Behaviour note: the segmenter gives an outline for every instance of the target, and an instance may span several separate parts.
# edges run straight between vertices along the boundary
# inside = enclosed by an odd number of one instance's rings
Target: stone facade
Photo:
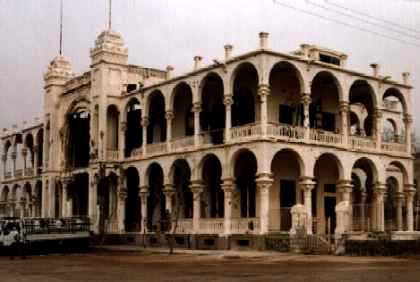
[[[162,228],[168,214],[179,219],[172,226],[176,233],[212,236],[257,236],[276,233],[294,233],[301,225],[308,234],[336,233],[363,236],[373,231],[378,232],[388,231],[399,236],[414,234],[413,201],[415,194],[411,145],[412,119],[411,89],[408,73],[403,74],[403,82],[393,81],[380,74],[378,65],[372,65],[373,75],[362,74],[346,68],[347,55],[317,46],[304,44],[294,53],[280,53],[270,49],[267,33],[260,33],[260,44],[257,50],[238,56],[233,56],[233,46],[225,45],[225,58],[203,67],[201,56],[194,57],[194,70],[174,78],[171,65],[163,71],[128,64],[128,51],[119,33],[110,30],[100,33],[91,52],[91,68],[82,75],[75,75],[67,58],[58,55],[50,64],[44,77],[45,83],[44,116],[33,125],[4,131],[2,136],[4,169],[0,190],[0,215],[41,217],[88,216],[96,233],[153,233]],[[386,121],[394,126],[384,134]]]

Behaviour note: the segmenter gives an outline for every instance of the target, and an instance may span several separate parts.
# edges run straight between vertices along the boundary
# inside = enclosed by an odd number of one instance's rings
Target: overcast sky
[[[194,55],[202,55],[206,62],[223,57],[223,44],[230,43],[234,45],[234,52],[238,54],[254,49],[258,46],[258,31],[270,32],[270,45],[272,49],[284,52],[295,50],[302,42],[316,44],[345,52],[349,55],[348,66],[353,69],[370,73],[369,63],[380,62],[383,72],[400,81],[402,72],[411,71],[415,88],[413,92],[415,110],[419,108],[420,99],[416,98],[420,83],[420,47],[388,39],[276,5],[270,0],[113,0],[113,29],[121,33],[129,50],[129,63],[164,69],[169,64],[174,66],[177,74],[192,69]],[[25,120],[32,120],[36,116],[41,116],[43,99],[43,75],[50,60],[58,54],[59,36],[59,0],[0,0],[0,127],[10,127],[16,123],[20,124]],[[76,73],[86,72],[90,63],[89,52],[98,34],[106,28],[108,0],[64,0],[64,54],[71,62]],[[420,30],[420,0],[328,0],[333,2],[380,17],[411,29]],[[386,30],[329,12],[311,5],[304,0],[276,0],[329,17],[394,37],[420,45],[420,40],[392,33],[392,26]],[[325,0],[310,0],[326,6]],[[418,120],[415,127],[420,128]]]

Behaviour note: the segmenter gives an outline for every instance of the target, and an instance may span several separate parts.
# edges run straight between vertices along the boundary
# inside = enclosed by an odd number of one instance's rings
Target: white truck
[[[16,252],[16,248],[24,248],[26,253],[37,254],[44,254],[54,252],[74,252],[85,251],[89,248],[90,236],[90,224],[88,218],[76,217],[70,218],[26,218],[22,219],[16,218],[0,218],[0,254],[8,254],[11,252]]]

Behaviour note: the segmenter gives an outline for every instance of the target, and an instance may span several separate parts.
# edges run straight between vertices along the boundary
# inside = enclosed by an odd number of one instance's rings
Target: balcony
[[[291,142],[295,142],[302,141],[304,138],[305,133],[305,129],[302,127],[293,126],[285,124],[283,124],[269,123],[267,129],[267,136],[277,139],[286,141]]]
[[[262,132],[260,124],[249,124],[247,125],[232,127],[230,131],[231,135],[231,140],[238,141],[238,142],[242,141],[246,141],[250,139],[261,136]]]
[[[376,150],[377,144],[376,146],[376,142],[374,139],[367,137],[353,136],[349,136],[349,144],[350,149],[355,150],[369,151],[373,151]]]
[[[171,142],[171,150],[176,152],[178,151],[182,151],[190,149],[194,147],[194,136],[189,136],[187,137],[175,139]]]
[[[325,131],[314,129],[310,129],[310,137],[311,143],[321,144],[324,145],[331,145],[342,146],[343,138],[341,134],[337,134],[332,132]]]
[[[222,218],[200,218],[199,226],[201,235],[202,234],[223,234],[224,232],[224,219]]]
[[[25,171],[25,176],[29,176],[29,177],[34,175],[34,169],[32,168],[26,168]]]
[[[118,161],[119,159],[119,151],[117,150],[107,150],[106,153],[106,159],[109,161]]]
[[[231,224],[231,233],[234,234],[258,234],[260,229],[260,219],[258,218],[233,218]]]

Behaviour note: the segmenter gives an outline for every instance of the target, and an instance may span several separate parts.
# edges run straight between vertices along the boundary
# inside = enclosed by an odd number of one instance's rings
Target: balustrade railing
[[[32,168],[26,168],[25,171],[25,176],[33,176],[34,174],[34,169]]]
[[[365,232],[372,231],[372,223],[371,219],[372,209],[371,205],[365,204],[353,204],[352,207],[352,231],[361,231]]]
[[[268,136],[280,139],[287,140],[300,140],[304,138],[305,129],[302,127],[294,126],[286,124],[279,124],[271,123],[267,125],[267,134]]]
[[[190,234],[193,232],[193,228],[192,219],[178,219],[176,226],[175,234]],[[173,228],[175,228],[175,222],[172,223]]]
[[[350,136],[348,142],[351,149],[360,149],[375,150],[376,148],[376,142],[374,139],[366,137],[354,136]]]
[[[333,145],[341,145],[343,140],[343,139],[342,135],[327,131],[315,129],[311,129],[310,132],[310,139],[315,142],[320,144]]]
[[[222,234],[224,231],[224,219],[222,218],[200,218],[199,226],[201,235],[202,234]]]
[[[147,155],[155,155],[165,153],[167,152],[167,143],[165,142],[161,142],[163,143],[147,144],[146,151]]]
[[[174,151],[180,151],[188,149],[194,147],[194,136],[187,136],[189,137],[185,137],[177,139],[172,140],[171,145],[171,150]]]
[[[17,169],[15,172],[15,176],[18,177],[22,177],[23,175],[23,170],[21,169]]]
[[[119,221],[113,220],[111,221],[106,221],[105,224],[105,232],[111,234],[115,234],[120,233],[118,222]]]
[[[117,150],[107,150],[106,153],[106,159],[112,161],[118,161],[119,157],[119,151]]]
[[[405,144],[390,142],[383,142],[381,145],[381,149],[385,151],[394,152],[406,152],[407,150],[407,145]]]
[[[231,230],[232,234],[245,234],[250,233],[255,234],[259,232],[260,228],[260,219],[258,218],[233,218],[231,222]]]
[[[232,140],[242,140],[255,137],[260,136],[262,132],[260,124],[248,124],[242,126],[232,127],[230,131]]]
[[[131,155],[129,156],[134,157],[138,157],[142,156],[143,152],[143,148],[141,147],[137,148],[136,148],[131,151]]]
[[[9,179],[12,178],[12,172],[8,171],[10,172],[6,172],[5,175],[5,179]]]
[[[219,130],[214,130],[202,132],[200,135],[200,144],[205,146],[206,145],[223,144],[224,140],[224,129],[217,129]]]

